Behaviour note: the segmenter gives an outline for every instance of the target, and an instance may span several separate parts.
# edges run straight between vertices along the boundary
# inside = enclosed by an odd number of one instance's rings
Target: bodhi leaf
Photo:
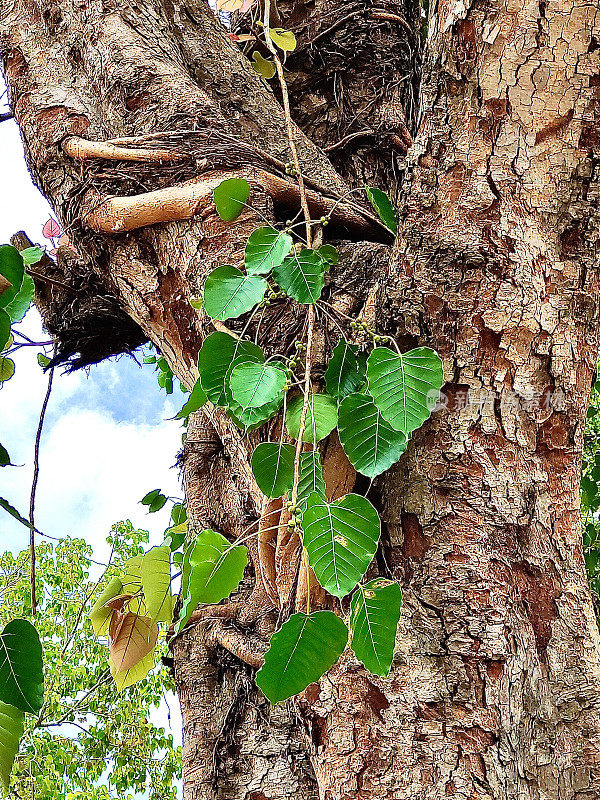
[[[11,460],[8,452],[4,446],[0,444],[0,467],[3,467],[11,465]]]
[[[258,445],[253,452],[251,464],[253,473],[257,483],[262,492],[269,498],[277,498],[292,490],[294,475],[294,466],[295,448],[289,444],[270,442],[265,442]]]
[[[326,261],[317,252],[311,249],[304,248],[299,253],[294,250],[282,263],[273,268],[273,277],[285,293],[301,304],[314,304],[319,299],[324,285],[324,278],[326,267]]]
[[[365,376],[359,366],[359,362],[356,356],[358,346],[349,344],[345,339],[341,339],[333,350],[332,355],[325,372],[325,378],[327,389],[330,395],[341,401],[346,396],[358,390],[364,382]]]
[[[36,713],[42,708],[44,687],[42,649],[37,629],[26,619],[14,619],[6,625],[0,637],[0,701],[13,706],[24,712]]]
[[[303,437],[303,442],[315,443],[326,437],[335,427],[337,423],[337,405],[334,399],[326,394],[310,394],[308,404]],[[303,406],[303,395],[298,395],[292,399],[288,405],[285,421],[286,427],[292,438],[297,439],[299,434],[301,417]]]
[[[31,246],[20,251],[21,256],[25,265],[29,266],[37,263],[43,258],[44,254],[44,250],[37,246]]]
[[[0,497],[0,507],[2,508],[14,518],[26,527],[31,529],[31,523],[20,514],[17,509],[12,506],[4,497]]]
[[[112,662],[110,665],[111,674],[115,682],[116,689],[120,692],[125,688],[131,686],[145,678],[154,666],[154,653],[152,649],[149,654],[145,656],[131,668],[127,670],[121,671],[116,670]]]
[[[11,336],[11,319],[8,313],[4,309],[0,309],[0,352],[4,349],[6,345],[9,341]]]
[[[144,595],[147,616],[153,621],[170,623],[172,617],[173,603],[171,592],[170,548],[164,544],[150,549],[142,558],[140,569],[141,582]]]
[[[11,302],[7,305],[5,309],[14,324],[21,321],[30,307],[34,296],[34,284],[32,279],[28,274],[24,274],[23,281],[20,290]]]
[[[339,253],[336,247],[332,245],[328,244],[324,244],[319,247],[317,252],[321,255],[330,266],[337,264],[339,260]]]
[[[338,413],[338,426],[340,440],[348,458],[357,471],[371,478],[384,472],[397,462],[406,449],[408,441],[406,434],[402,431],[395,430],[383,417],[370,396],[362,394],[351,394],[341,402]]]
[[[9,789],[11,771],[19,748],[19,743],[24,731],[24,713],[20,710],[11,705],[0,702],[0,779],[3,788],[7,793]]]
[[[297,44],[295,35],[291,31],[280,28],[269,28],[268,30],[270,38],[272,39],[273,43],[283,51],[287,53],[295,50]]]
[[[119,577],[113,577],[109,583],[99,596],[91,610],[89,616],[95,635],[99,637],[107,635],[112,614],[112,609],[105,606],[109,601],[123,593],[123,585]]]
[[[298,495],[298,503],[305,507],[307,499],[314,491],[321,499],[326,500],[326,489],[320,456],[318,450],[313,451],[302,453],[300,457],[299,470]]]
[[[169,528],[165,532],[165,543],[169,548],[173,552],[179,549],[184,544],[187,533],[187,521],[185,521]]]
[[[158,497],[161,493],[160,489],[149,491],[140,502],[140,503],[144,505],[150,506],[157,496]]]
[[[249,311],[263,299],[268,284],[263,278],[253,275],[245,275],[239,270],[232,266],[226,265],[217,268],[209,275],[205,283],[204,296],[204,306],[207,313],[212,319],[223,321],[237,317]]]
[[[15,370],[15,365],[14,361],[10,358],[4,357],[0,357],[0,384],[11,379],[14,374]]]
[[[182,630],[192,613],[200,603],[215,604],[227,597],[238,585],[242,578],[248,561],[248,549],[243,545],[233,546],[220,533],[210,530],[205,530],[196,537],[186,550],[183,563],[182,590],[184,601],[179,620],[176,627],[178,631]]]
[[[264,58],[256,49],[252,54],[252,67],[259,75],[267,80],[272,79],[276,73],[276,67],[274,62]]]
[[[0,294],[0,308],[6,308],[15,298],[19,292],[23,283],[24,271],[23,261],[17,249],[9,245],[2,245],[0,248],[0,273],[5,279],[11,283],[11,286]]]
[[[367,376],[369,391],[379,411],[392,427],[403,432],[408,436],[428,419],[439,397],[439,392],[443,383],[443,371],[441,359],[434,351],[428,348],[417,348],[399,356],[388,348],[380,347],[373,350],[367,359]]]
[[[195,384],[186,403],[183,406],[174,419],[186,419],[191,414],[200,409],[206,402],[208,398],[202,387],[200,379],[198,379]]]
[[[280,265],[292,249],[293,241],[289,234],[281,231],[279,232],[271,227],[260,227],[251,234],[245,247],[245,266],[249,275],[264,275],[268,273],[275,267]]]
[[[396,212],[387,194],[378,188],[374,188],[366,187],[365,190],[368,198],[375,209],[379,217],[385,226],[396,236],[397,230],[398,225]]]
[[[321,586],[336,597],[342,598],[354,588],[366,571],[376,551],[380,533],[380,521],[376,510],[366,498],[355,494],[349,494],[334,502],[329,504],[315,493],[308,498],[307,505],[302,517],[303,543],[307,551],[310,564]]]
[[[115,673],[122,673],[130,671],[137,664],[150,654],[155,647],[158,636],[158,625],[148,617],[126,612],[116,627],[114,635],[111,639],[109,647],[109,657],[111,669]]]
[[[240,405],[232,395],[230,382],[233,369],[239,365],[234,363],[227,372],[225,383],[225,392],[229,414],[237,425],[241,428],[248,430],[253,430],[261,425],[277,413],[283,402],[283,394],[279,395],[272,401],[266,404],[256,407],[245,407]]]
[[[255,363],[251,362],[244,362],[235,366],[231,372],[229,383],[233,400],[243,409],[258,408],[274,402],[282,402],[286,389],[288,377],[286,367],[278,362]]]
[[[221,219],[227,222],[232,222],[241,214],[250,196],[250,185],[246,180],[237,178],[230,178],[220,183],[214,190],[214,198],[216,209]]]
[[[224,332],[216,332],[211,334],[204,340],[198,356],[198,366],[202,388],[211,402],[218,406],[227,406],[227,399],[225,394],[226,378],[228,371],[232,365],[244,361],[264,362],[264,355],[262,349],[250,342],[236,339]]]
[[[357,657],[370,672],[383,677],[389,674],[394,652],[396,630],[400,614],[402,596],[399,584],[385,579],[377,579],[358,587],[352,598],[350,616],[350,628],[352,635],[351,647]]]
[[[348,631],[343,621],[331,611],[318,611],[308,615],[299,612],[291,616],[273,636],[263,664],[256,677],[256,683],[272,704],[279,702],[299,693],[322,676],[337,660],[344,650],[348,637]]]

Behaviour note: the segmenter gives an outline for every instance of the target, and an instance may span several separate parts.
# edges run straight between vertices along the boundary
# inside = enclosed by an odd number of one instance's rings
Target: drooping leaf
[[[8,245],[2,245],[0,248],[0,273],[5,279],[11,283],[11,286],[0,294],[0,308],[6,308],[15,298],[19,292],[23,283],[24,271],[23,261],[19,252],[15,247]]]
[[[3,467],[11,465],[11,460],[8,452],[4,446],[0,444],[0,467]]]
[[[305,422],[303,442],[315,443],[326,437],[335,427],[337,423],[337,404],[331,396],[323,393],[310,394]],[[293,438],[297,439],[299,434],[301,417],[303,406],[303,396],[299,395],[293,398],[288,404],[285,422],[288,431]]]
[[[198,410],[206,403],[208,398],[202,387],[200,379],[198,379],[193,388],[188,399],[176,416],[175,419],[186,419],[191,414]]]
[[[223,321],[237,317],[249,311],[262,300],[267,288],[267,282],[262,278],[255,275],[245,275],[239,270],[232,266],[226,265],[217,268],[207,278],[204,291],[204,305],[207,313],[212,319]]]
[[[217,212],[222,220],[229,222],[234,221],[242,212],[250,196],[250,185],[246,180],[237,178],[232,178],[222,181],[214,190],[214,199]]]
[[[0,309],[0,353],[9,341],[11,336],[11,319],[8,313],[4,309]]]
[[[119,577],[113,577],[109,583],[101,593],[97,599],[89,614],[89,616],[95,635],[99,637],[107,635],[112,614],[112,609],[106,605],[110,601],[123,593],[123,585]]]
[[[256,683],[273,705],[299,693],[312,683],[318,680],[337,660],[344,650],[348,637],[348,631],[343,621],[331,611],[318,611],[308,615],[299,612],[291,616],[273,636],[263,664],[256,677]]]
[[[262,77],[268,80],[272,79],[276,73],[276,67],[274,62],[268,59],[265,59],[256,49],[252,54],[252,60],[251,65],[255,72],[256,72]]]
[[[173,525],[177,526],[182,524],[187,521],[187,512],[186,507],[184,503],[176,503],[171,510],[171,518]]]
[[[338,412],[338,427],[340,440],[348,458],[357,471],[371,478],[384,472],[397,462],[406,449],[408,441],[406,434],[393,428],[383,417],[370,396],[356,393],[348,396],[341,403]]]
[[[369,200],[375,209],[379,217],[385,226],[396,236],[398,225],[396,212],[387,194],[378,188],[374,188],[366,187],[365,191]]]
[[[182,593],[184,601],[179,620],[176,627],[178,631],[182,630],[192,613],[200,603],[215,604],[227,597],[239,585],[248,561],[248,549],[242,545],[232,546],[220,533],[210,530],[205,530],[196,537],[186,550],[184,557],[182,581]]]
[[[184,544],[187,534],[187,520],[175,526],[168,528],[165,532],[165,543],[170,549],[172,553],[177,550]]]
[[[228,403],[225,394],[225,381],[229,368],[234,364],[244,361],[264,362],[264,355],[262,349],[251,342],[239,340],[223,332],[216,332],[211,334],[204,340],[198,356],[198,366],[202,388],[211,402],[218,406],[224,406]]]
[[[330,594],[342,598],[356,586],[366,571],[376,551],[380,533],[380,520],[376,510],[366,498],[355,494],[349,494],[330,504],[324,501],[315,493],[308,498],[306,509],[302,516],[303,543],[308,553],[309,562],[319,582]]]
[[[428,419],[439,397],[439,392],[443,384],[443,369],[441,360],[435,352],[428,348],[417,348],[399,356],[388,348],[380,347],[373,350],[367,359],[367,376],[369,391],[382,415],[395,430],[401,430],[408,436]]]
[[[36,713],[42,708],[44,688],[42,649],[38,631],[27,619],[14,619],[6,625],[0,637],[0,701],[8,704],[28,713]]]
[[[30,307],[34,296],[34,284],[32,279],[28,274],[24,274],[23,281],[20,290],[11,302],[6,306],[5,310],[10,317],[13,323],[17,323],[21,321]]]
[[[312,493],[316,493],[321,499],[326,500],[326,487],[323,475],[321,460],[318,450],[302,453],[300,457],[299,470],[298,497],[298,502],[305,509],[307,499]]]
[[[283,363],[270,361],[265,363],[245,362],[238,364],[232,369],[229,382],[231,393],[235,402],[245,410],[251,408],[257,408],[278,401],[283,401],[288,379],[287,371]]]
[[[12,506],[4,497],[0,497],[0,507],[2,508],[14,518],[26,527],[31,529],[31,525],[29,521],[20,514],[17,509]]]
[[[3,788],[7,793],[9,789],[11,771],[19,748],[19,743],[24,731],[24,713],[20,710],[11,705],[0,702],[0,779]]]
[[[164,545],[154,547],[146,552],[141,561],[140,574],[146,609],[147,617],[153,621],[170,623],[173,609],[173,600],[171,593],[170,547]]]
[[[245,266],[249,275],[266,275],[275,267],[281,264],[291,250],[294,243],[290,235],[282,231],[278,231],[271,227],[260,227],[251,234],[247,242],[245,250]]]
[[[20,251],[24,264],[27,266],[33,265],[37,263],[43,258],[44,254],[44,250],[37,246],[31,246]]]
[[[150,506],[156,497],[161,494],[161,489],[156,489],[147,493],[142,500],[139,502],[144,505]]]
[[[158,636],[158,625],[151,618],[133,613],[127,612],[120,621],[114,636],[110,641],[109,650],[109,657],[111,668],[116,673],[128,672],[154,649]]]
[[[110,663],[110,670],[115,683],[116,688],[118,692],[144,679],[154,666],[155,660],[153,648],[151,651],[131,668],[123,671],[117,671],[112,663]]]
[[[297,43],[296,38],[292,31],[286,30],[282,28],[269,28],[269,34],[274,44],[286,53],[294,51]]]
[[[349,344],[345,339],[341,339],[334,348],[325,373],[325,379],[328,393],[339,401],[348,395],[358,390],[364,382],[365,376],[359,368],[359,362],[357,358],[358,346]]]
[[[396,631],[400,614],[402,598],[400,587],[397,582],[384,579],[377,579],[358,587],[352,598],[350,615],[351,647],[357,657],[370,672],[383,677],[389,674],[393,657]]]
[[[274,267],[273,272],[273,277],[285,293],[301,304],[314,304],[319,299],[324,285],[324,277],[326,269],[326,262],[317,252],[311,249],[304,248],[299,253],[294,250],[281,264]]]
[[[148,508],[148,513],[154,513],[162,509],[165,505],[167,501],[167,497],[159,493],[151,502]]]
[[[0,357],[0,384],[7,381],[11,379],[14,374],[15,370],[15,362],[11,358],[5,357]]]
[[[294,466],[295,448],[291,445],[280,442],[265,442],[258,445],[253,452],[251,464],[253,473],[257,483],[262,492],[269,498],[277,498],[292,490],[294,474]]]

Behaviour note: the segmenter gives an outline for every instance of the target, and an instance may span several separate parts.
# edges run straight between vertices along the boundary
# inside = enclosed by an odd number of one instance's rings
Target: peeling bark
[[[204,611],[174,644],[175,674],[183,710],[186,799],[431,800],[449,796],[469,800],[592,800],[600,795],[600,644],[582,559],[578,500],[581,453],[588,395],[598,355],[598,139],[600,35],[596,5],[505,0],[437,5],[431,10],[418,129],[400,182],[379,139],[375,148],[355,138],[329,152],[340,173],[314,143],[329,148],[339,130],[322,123],[343,108],[321,71],[315,107],[305,65],[327,64],[327,13],[345,36],[354,34],[339,2],[303,4],[281,0],[281,15],[310,43],[296,55],[297,138],[304,169],[322,197],[346,191],[346,181],[379,178],[402,198],[401,237],[393,252],[383,243],[352,241],[357,232],[340,226],[342,261],[330,274],[329,303],[406,345],[431,344],[444,358],[447,403],[415,437],[401,463],[375,485],[385,529],[376,568],[403,586],[404,602],[391,678],[370,677],[350,654],[299,698],[271,710],[254,687],[251,663],[257,665],[282,604],[291,603],[290,576],[297,569],[297,542],[258,536],[251,549],[253,567],[231,603]],[[190,386],[196,378],[196,353],[211,324],[188,304],[213,266],[240,261],[244,241],[259,219],[251,210],[224,227],[208,204],[203,215],[107,235],[91,231],[81,213],[96,191],[132,204],[139,194],[165,191],[204,175],[251,167],[284,179],[275,164],[288,161],[281,109],[202,2],[91,3],[0,0],[0,53],[33,176],[52,203],[97,282],[160,348],[177,375]],[[209,525],[233,538],[260,519],[265,504],[248,467],[248,451],[261,434],[244,442],[220,412],[210,410],[190,423],[183,458],[188,509],[195,531]],[[185,153],[181,162],[139,162],[80,164],[61,147],[70,136],[123,145]],[[403,100],[397,83],[383,89],[376,59],[368,71],[349,53],[346,78],[351,98],[367,99],[370,80],[388,106]],[[284,307],[272,309],[265,326],[272,348],[284,353],[302,329],[302,318]],[[333,440],[326,445],[325,472],[332,497],[346,492],[356,480]],[[415,7],[359,2],[361,37],[369,14],[398,14],[417,27]],[[401,48],[404,25],[378,18],[374,47]],[[253,203],[267,219],[277,219],[280,196],[263,185],[254,187]],[[319,369],[337,334],[325,325],[317,331],[316,361]],[[359,111],[381,115],[381,108],[367,104]]]

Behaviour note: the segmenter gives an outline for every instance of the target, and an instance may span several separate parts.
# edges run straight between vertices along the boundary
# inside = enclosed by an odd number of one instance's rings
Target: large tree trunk
[[[281,12],[308,40],[298,52],[292,90],[303,167],[321,197],[344,191],[344,180],[377,179],[402,198],[401,236],[393,251],[361,214],[338,221],[343,257],[331,280],[331,302],[366,319],[407,347],[420,342],[435,347],[444,360],[447,403],[415,437],[399,466],[376,485],[385,531],[377,568],[402,583],[404,602],[391,678],[369,676],[350,654],[298,699],[271,710],[253,684],[253,669],[276,619],[261,579],[250,575],[238,595],[235,618],[199,624],[174,642],[175,673],[184,717],[184,779],[187,800],[307,798],[330,800],[434,798],[591,800],[600,796],[600,644],[582,560],[578,492],[586,404],[598,354],[598,92],[600,65],[598,6],[527,0],[440,4],[431,10],[419,122],[402,181],[396,178],[404,129],[388,110],[404,102],[406,128],[414,133],[412,93],[393,87],[359,108],[360,130],[336,111],[325,43],[351,35],[355,17],[333,0],[312,6],[282,1]],[[33,175],[73,237],[82,259],[76,266],[64,255],[56,269],[64,276],[88,274],[75,297],[38,285],[38,301],[58,338],[68,339],[69,311],[74,319],[120,319],[129,336],[79,341],[79,363],[88,363],[146,335],[160,347],[177,375],[189,385],[196,379],[195,357],[210,322],[188,304],[213,265],[239,260],[243,238],[257,223],[252,211],[225,228],[209,207],[202,216],[107,234],[89,229],[99,195],[126,196],[250,166],[273,172],[275,160],[289,162],[282,111],[202,2],[90,3],[0,0],[0,51]],[[212,411],[191,421],[184,453],[187,500],[192,523],[236,535],[260,515],[261,497],[248,468],[248,446],[219,412]],[[134,135],[189,156],[173,164],[77,162],[61,146],[69,135],[101,140]],[[380,14],[416,21],[415,6],[363,1],[352,5],[361,22],[376,15],[374,45],[399,54],[397,70],[404,68],[403,25]],[[271,347],[285,352],[303,323],[297,312],[281,309],[272,315]],[[267,216],[284,214],[288,198],[254,180],[253,203]],[[348,49],[347,94],[357,103],[358,50]],[[378,86],[378,60],[374,58],[364,86]],[[329,461],[349,480],[333,444]],[[337,170],[306,134],[331,152]],[[332,116],[315,112],[328,102]],[[103,291],[111,307],[97,303]]]

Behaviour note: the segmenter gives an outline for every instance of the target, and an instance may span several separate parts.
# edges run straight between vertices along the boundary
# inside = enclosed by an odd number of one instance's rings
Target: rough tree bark
[[[421,342],[435,347],[444,359],[448,404],[418,433],[398,467],[376,485],[385,531],[377,569],[402,582],[404,602],[392,675],[384,680],[368,675],[350,654],[295,701],[270,710],[253,685],[253,671],[278,616],[260,575],[250,574],[228,619],[216,612],[174,642],[175,675],[183,709],[185,798],[368,800],[453,797],[474,800],[589,800],[600,797],[600,644],[581,556],[578,486],[586,405],[598,355],[598,193],[600,50],[599,3],[580,5],[570,0],[503,0],[440,2],[431,9],[418,118],[408,92],[381,82],[376,57],[367,68],[363,51],[343,44],[373,24],[373,52],[397,53],[396,74],[409,44],[417,66],[420,61],[415,4],[315,0],[314,4],[280,2],[281,15],[300,35],[292,84],[302,164],[321,202],[367,175],[402,198],[401,235],[393,250],[356,207],[337,223],[343,259],[331,277],[330,302],[410,346]],[[253,203],[266,216],[286,215],[292,189],[265,191],[264,172],[282,177],[276,163],[289,161],[281,109],[202,2],[132,2],[0,0],[0,54],[32,174],[72,236],[81,257],[62,254],[54,270],[74,284],[71,294],[38,280],[38,302],[66,357],[83,364],[149,338],[160,347],[177,375],[189,385],[195,380],[195,357],[210,323],[188,303],[213,265],[239,260],[244,237],[257,223],[253,211],[224,228],[209,205],[192,218],[105,234],[90,229],[89,219],[107,194],[135,198],[138,194],[250,167],[254,169]],[[234,537],[261,513],[261,498],[247,467],[248,446],[222,416],[212,411],[191,421],[183,459],[189,515],[196,526],[209,525]],[[73,135],[94,141],[136,136],[135,146],[180,154],[172,161],[75,160],[62,145]],[[297,313],[279,307],[270,315],[268,339],[279,353],[289,347],[304,323]],[[333,441],[327,449],[331,485],[354,480]],[[115,320],[112,340],[105,323],[101,341],[82,320]],[[400,176],[399,169],[406,129],[416,137]],[[366,89],[380,85],[371,103],[360,103],[359,70]],[[340,84],[361,125],[341,113]],[[317,358],[326,353],[332,331],[321,330]],[[77,357],[69,326],[81,333]]]

